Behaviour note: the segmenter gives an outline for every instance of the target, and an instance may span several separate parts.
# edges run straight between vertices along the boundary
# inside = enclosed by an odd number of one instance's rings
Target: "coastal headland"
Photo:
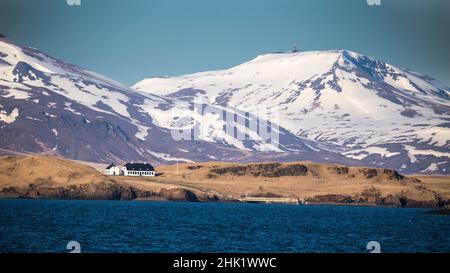
[[[0,157],[0,198],[91,199],[121,200],[176,201],[203,202],[242,202],[267,203],[373,205],[408,207],[423,207],[438,208],[450,205],[450,177],[446,176],[403,175],[394,170],[380,168],[358,167],[351,167],[333,164],[320,164],[308,162],[270,163],[236,163],[208,162],[173,165],[157,166],[157,177],[147,177],[106,176],[102,172],[103,165],[67,160],[59,157],[43,155],[11,155]]]

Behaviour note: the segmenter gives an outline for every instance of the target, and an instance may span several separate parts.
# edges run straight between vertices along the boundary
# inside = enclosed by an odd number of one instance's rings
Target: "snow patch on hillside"
[[[350,158],[357,159],[362,159],[372,154],[378,154],[382,157],[384,157],[388,158],[400,154],[399,152],[390,152],[387,148],[381,147],[371,146],[364,149],[353,150],[348,152],[345,152],[344,155]]]
[[[173,157],[172,155],[164,153],[156,152],[148,150],[147,151],[147,152],[156,157],[166,161],[177,161],[189,163],[196,163],[193,161],[185,158]]]
[[[13,123],[19,116],[19,109],[15,108],[9,114],[5,111],[4,110],[0,110],[0,121],[2,121],[8,124]]]

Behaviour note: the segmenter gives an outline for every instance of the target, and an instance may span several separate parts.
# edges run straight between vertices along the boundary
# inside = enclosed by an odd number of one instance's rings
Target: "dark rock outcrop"
[[[32,184],[30,184],[28,189],[24,195],[22,196],[25,198],[39,198],[39,192],[38,192],[36,187]]]
[[[403,180],[404,178],[404,176],[399,174],[397,171],[390,169],[383,169],[383,174],[387,175],[390,179],[395,180]]]
[[[195,165],[191,166],[188,166],[187,169],[192,170],[194,170],[199,169],[203,167],[202,165]]]
[[[358,201],[360,203],[371,203],[375,204],[380,198],[381,197],[381,193],[380,190],[374,187],[370,187],[370,188],[365,189],[362,191]]]
[[[378,175],[378,173],[377,169],[369,168],[364,168],[359,170],[363,175],[365,178],[369,179],[374,177]]]
[[[321,203],[352,203],[356,202],[351,198],[353,197],[346,195],[334,194],[330,194],[328,195],[319,195],[312,198],[310,198],[306,201],[312,202]]]
[[[338,174],[348,174],[349,172],[349,168],[347,167],[342,166],[338,166],[334,168],[335,172]]]
[[[389,179],[394,180],[400,181],[404,179],[405,177],[397,172],[397,171],[390,169],[383,169],[367,168],[363,168],[358,171],[364,176],[364,177],[368,179],[383,175],[387,176]]]
[[[0,196],[14,197],[18,197],[22,195],[22,194],[18,188],[16,187],[6,187],[8,188],[3,188],[0,192]]]
[[[214,202],[219,200],[218,196],[210,194],[205,194],[198,196],[191,191],[183,188],[163,189],[157,192],[130,187],[113,182],[107,183],[91,183],[80,185],[71,185],[67,187],[53,187],[41,185],[31,184],[26,188],[21,189],[13,187],[4,188],[4,189],[0,191],[0,197],[39,199],[41,198],[50,199],[82,199],[105,200],[134,200],[139,198],[146,199],[154,197],[159,197],[166,200],[175,201],[187,201],[191,202],[204,201],[209,201]]]
[[[172,201],[184,201],[195,202],[199,201],[196,195],[191,191],[181,188],[176,188],[172,189],[163,189],[159,192],[159,196],[165,199]]]
[[[249,175],[256,177],[260,176],[267,177],[297,176],[303,175],[307,175],[308,171],[307,167],[301,164],[293,164],[284,166],[279,163],[262,163],[260,164],[253,164],[236,166],[220,167],[211,169],[210,172],[215,174],[222,175],[228,174],[240,176]]]
[[[400,206],[401,204],[398,197],[390,194],[377,200],[376,204],[380,205],[389,206]]]
[[[112,182],[109,183],[104,182],[100,183],[91,183],[79,185],[71,185],[67,187],[59,187],[39,186],[31,183],[26,191],[21,197],[26,198],[45,198],[78,199],[98,199],[121,200],[128,200],[135,199],[136,195],[131,188],[124,187]]]
[[[358,204],[377,205],[386,206],[405,207],[428,208],[440,208],[444,203],[444,206],[450,206],[450,200],[445,199],[441,200],[417,200],[410,198],[403,194],[394,195],[390,194],[386,196],[381,196],[380,191],[375,188],[370,188],[363,191],[360,195],[356,196],[352,196],[336,194],[322,195],[315,196],[306,200],[309,202],[317,203],[340,204]]]

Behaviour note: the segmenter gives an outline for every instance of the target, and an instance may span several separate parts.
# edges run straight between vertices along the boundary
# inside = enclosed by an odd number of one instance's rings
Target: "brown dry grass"
[[[365,177],[363,171],[368,168],[354,167],[348,167],[348,173],[340,174],[336,172],[337,165],[329,164],[319,164],[308,162],[281,163],[283,167],[301,163],[309,169],[307,175],[272,177],[255,176],[248,174],[242,176],[227,174],[220,175],[212,173],[211,169],[234,166],[245,166],[249,164],[241,164],[214,162],[191,164],[180,164],[177,175],[176,170],[176,165],[158,166],[156,172],[162,174],[156,177],[112,177],[101,174],[98,169],[72,161],[52,156],[33,155],[31,156],[16,155],[0,157],[0,190],[9,187],[27,188],[29,184],[36,184],[54,187],[103,182],[113,182],[145,190],[159,191],[163,189],[185,188],[196,193],[201,192],[229,198],[238,198],[244,195],[263,195],[269,193],[285,197],[306,198],[320,195],[337,194],[353,196],[358,196],[365,190],[374,188],[380,191],[383,196],[404,194],[415,200],[432,200],[437,192],[446,198],[450,198],[450,176],[424,176],[406,177],[400,180],[393,179],[383,173],[383,169],[377,169],[378,175],[370,178]]]
[[[211,169],[218,167],[245,165],[240,164],[213,162],[194,164],[180,164],[178,169],[180,173],[176,174],[176,165],[164,166],[159,166],[157,171],[163,173],[160,177],[155,178],[159,181],[170,181],[175,184],[179,184],[204,190],[219,192],[227,196],[236,198],[242,195],[250,195],[272,193],[287,197],[307,198],[319,195],[336,194],[349,195],[353,196],[373,187],[379,190],[382,195],[397,194],[405,194],[416,200],[429,200],[434,198],[434,192],[440,193],[449,198],[450,194],[450,176],[419,176],[420,181],[407,177],[400,181],[392,179],[385,175],[378,175],[368,179],[360,172],[365,168],[357,167],[349,167],[349,174],[339,174],[335,171],[338,165],[328,164],[319,164],[308,162],[302,162],[282,163],[283,166],[302,164],[308,168],[308,174],[304,176],[288,176],[272,178],[259,176],[255,177],[251,175],[239,176],[227,174],[211,177]],[[377,169],[380,174],[383,169]]]
[[[4,156],[0,157],[0,187],[3,188],[11,186],[20,187],[25,187],[32,183],[37,184],[45,184],[51,186],[76,185],[90,182],[94,183],[109,180],[109,178],[99,173],[98,171],[91,167],[53,156],[38,155],[27,156],[15,155],[13,156]]]
[[[133,187],[143,190],[158,191],[162,189],[185,188],[189,188],[174,184],[171,184],[166,181],[159,182],[157,181],[150,181],[137,177],[117,177],[107,176],[101,173],[103,170],[96,164],[88,164],[84,162],[68,160],[58,157],[47,155],[10,155],[6,156],[0,156],[0,190],[11,187],[20,188],[28,188],[30,184],[48,187],[65,187],[73,185],[78,185],[107,182],[108,183],[117,183],[121,185]]]

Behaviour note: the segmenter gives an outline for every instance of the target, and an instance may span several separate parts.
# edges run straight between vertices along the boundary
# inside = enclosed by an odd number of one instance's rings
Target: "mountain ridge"
[[[175,162],[210,161],[299,161],[332,162],[350,165],[388,167],[404,172],[449,173],[449,136],[450,107],[447,98],[448,90],[431,84],[431,79],[399,69],[386,63],[373,60],[360,54],[345,50],[266,54],[230,69],[196,73],[175,78],[159,78],[143,90],[129,88],[98,74],[54,58],[40,51],[0,39],[0,149],[22,152],[58,154],[67,158],[98,162],[137,160],[154,161],[155,164]],[[255,120],[272,123],[280,134],[277,141],[268,144],[260,130],[246,126]],[[275,122],[271,113],[265,118],[249,106],[264,105],[279,112],[279,121]],[[228,121],[217,112],[242,118],[246,125],[242,127],[237,120],[231,121],[237,132],[223,131]],[[174,140],[173,131],[192,130],[194,139]],[[199,105],[215,112],[205,115],[196,111],[195,99],[205,99]],[[379,103],[363,105],[368,99]],[[383,130],[393,130],[384,136]],[[245,135],[245,139],[239,139],[239,133]]]
[[[275,155],[271,152],[265,153],[267,146],[259,132],[252,129],[247,133],[253,134],[253,138],[239,139],[235,135],[223,133],[222,127],[225,121],[216,115],[205,117],[194,111],[191,103],[177,97],[161,96],[135,91],[97,74],[51,57],[34,49],[20,46],[0,39],[1,60],[5,63],[0,67],[0,107],[2,112],[0,149],[22,152],[57,154],[68,158],[99,162],[130,160],[144,160],[156,163],[201,161],[222,159],[230,161],[249,160],[257,160],[263,158],[284,157],[283,153]],[[301,159],[314,159],[319,157],[315,153],[321,149],[311,149],[315,144],[309,140],[307,145],[299,138],[280,128],[282,143],[278,143],[280,148],[279,152],[296,151]],[[197,135],[198,139],[188,139],[177,142],[172,136],[172,131],[185,128],[192,129],[201,126],[206,128],[206,133]],[[331,160],[357,164],[357,160],[350,160],[336,153],[322,151],[323,161]],[[246,116],[232,108],[226,109],[217,105],[209,107],[235,115],[242,116],[247,123],[258,117],[252,115]],[[248,128],[237,128],[243,132]]]
[[[280,125],[295,135],[308,139],[321,142],[328,149],[344,153],[348,157],[365,159],[360,155],[365,155],[367,163],[375,161],[375,165],[382,166],[384,162],[396,169],[415,172],[439,168],[447,174],[449,169],[450,131],[447,126],[450,115],[450,94],[449,89],[428,76],[424,76],[406,69],[401,69],[382,61],[348,50],[276,53],[260,55],[252,60],[228,69],[202,72],[174,77],[145,79],[132,86],[137,90],[148,91],[157,94],[170,96],[182,90],[198,90],[193,97],[203,96],[214,104],[245,109],[252,105],[265,103],[280,112]],[[413,158],[418,154],[422,157],[422,163]],[[324,124],[339,124],[343,126],[328,126]],[[384,157],[391,154],[395,160]],[[441,159],[431,160],[433,156]]]

